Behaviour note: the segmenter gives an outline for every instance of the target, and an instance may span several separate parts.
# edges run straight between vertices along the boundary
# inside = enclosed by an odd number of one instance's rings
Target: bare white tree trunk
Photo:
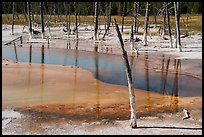
[[[104,25],[105,29],[105,33],[107,29],[108,19],[108,2],[106,2],[106,9],[104,17],[105,21]]]
[[[117,32],[118,37],[120,42],[123,53],[123,57],[126,65],[126,71],[128,83],[129,92],[130,96],[130,108],[131,116],[130,121],[131,119],[131,124],[130,124],[132,128],[137,128],[137,121],[135,103],[135,96],[133,84],[132,74],[128,59],[127,53],[124,48],[124,45],[123,40],[121,34],[119,30],[118,23],[117,25],[116,20],[114,17],[115,28]]]
[[[106,38],[105,37],[105,36],[109,30],[111,21],[111,2],[109,2],[109,5],[107,9],[108,9],[107,11],[107,15],[106,19],[107,17],[106,23],[105,32],[102,39]]]
[[[43,2],[40,2],[40,7],[41,19],[41,23],[42,35],[42,39],[46,38],[45,37],[44,23],[43,12]]]
[[[75,12],[75,38],[78,39],[78,17],[77,4],[78,3],[74,2]]]
[[[174,37],[173,48],[177,48],[177,36],[176,27],[174,30]]]
[[[94,40],[97,40],[98,38],[98,23],[99,19],[98,21],[99,7],[99,2],[95,2],[95,9],[94,22]]]
[[[109,2],[108,13],[108,22],[107,31],[109,31],[109,29],[111,21],[111,10],[112,4],[113,3]]]
[[[13,5],[12,12],[12,22],[11,35],[14,35],[14,22],[15,8],[15,4],[16,3],[12,2],[12,7]]]
[[[126,2],[123,2],[123,6],[122,15],[122,25],[121,32],[123,32],[124,22],[125,10],[125,8]]]
[[[136,34],[137,26],[138,15],[137,10],[137,6],[138,2],[134,2],[134,34]]]
[[[131,29],[130,42],[131,50],[134,50],[135,48],[134,38],[133,25],[131,25]]]
[[[170,48],[173,48],[172,41],[171,29],[170,18],[168,10],[168,2],[165,2],[166,7],[165,5],[166,11],[166,12],[168,23],[168,30],[170,41]]]
[[[32,38],[32,24],[30,14],[30,2],[27,2],[27,10],[28,14],[29,28],[30,38]]]
[[[165,34],[166,30],[165,32],[166,24],[166,9],[165,11],[166,7],[166,3],[165,5],[166,2],[163,2],[163,13],[162,11],[163,15],[162,13],[163,17],[163,24],[162,33],[161,37],[164,38],[165,38]]]
[[[179,52],[182,52],[181,46],[180,33],[180,25],[179,27],[180,23],[180,20],[179,22],[180,18],[180,15],[179,10],[180,2],[174,2],[175,17],[176,29],[176,34],[177,48]]]
[[[154,2],[154,28],[156,28],[157,24],[157,2]]]
[[[149,17],[148,13],[149,7],[149,2],[147,2],[146,7],[145,21],[144,26],[144,31],[142,43],[143,41],[144,45],[147,45],[147,32],[149,21]]]
[[[188,35],[188,12],[187,10],[186,17],[186,21],[185,25],[186,31],[186,35]]]

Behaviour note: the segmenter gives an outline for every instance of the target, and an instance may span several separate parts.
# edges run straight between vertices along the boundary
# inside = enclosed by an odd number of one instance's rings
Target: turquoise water
[[[202,65],[201,60],[178,60],[173,58],[158,54],[157,56],[146,53],[138,56],[130,57],[129,59],[132,70],[133,75],[134,87],[139,89],[161,93],[179,96],[202,96],[202,80],[196,78],[191,76],[185,75],[181,75],[175,72],[179,71],[182,72],[182,68],[193,64],[195,66],[192,70],[202,71]],[[127,85],[127,81],[124,62],[122,55],[115,55],[95,52],[81,51],[69,49],[62,49],[42,47],[43,48],[30,47],[32,48],[8,46],[10,47],[2,47],[2,59],[9,59],[21,62],[29,62],[51,64],[65,65],[70,66],[70,65],[77,66],[81,67],[88,70],[92,72],[95,78],[108,83],[122,85]],[[155,72],[154,68],[163,69],[163,71]],[[173,73],[170,73],[170,68]]]

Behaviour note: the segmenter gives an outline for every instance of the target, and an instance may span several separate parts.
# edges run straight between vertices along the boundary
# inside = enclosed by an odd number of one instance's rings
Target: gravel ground
[[[29,121],[33,119],[28,115],[23,115],[17,112],[12,109],[6,109],[1,112],[3,113],[2,118],[2,135],[8,135],[12,134],[19,135],[19,134],[28,135],[58,135],[202,135],[202,119],[201,115],[202,111],[200,110],[191,110],[191,118],[183,120],[184,113],[180,112],[173,114],[160,113],[153,117],[141,117],[137,120],[137,124],[138,128],[133,129],[129,126],[130,124],[129,120],[118,121],[111,121],[107,120],[87,122],[79,121],[65,121],[61,120],[57,122],[55,121],[49,122],[49,124],[45,123],[38,123],[35,128],[29,128]]]

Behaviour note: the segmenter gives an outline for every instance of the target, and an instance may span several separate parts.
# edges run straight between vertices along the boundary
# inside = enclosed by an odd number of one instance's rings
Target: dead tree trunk
[[[134,36],[133,25],[131,25],[131,29],[130,42],[131,50],[134,50],[135,49],[134,45],[135,47],[134,43],[135,45],[134,40]]]
[[[134,32],[133,30],[134,34],[136,34],[137,22],[137,7],[136,9],[137,5],[137,2],[134,2],[134,14],[133,12],[134,18]]]
[[[75,36],[77,40],[78,38],[78,17],[77,4],[78,3],[74,2],[75,12]]]
[[[54,2],[53,9],[54,17],[55,27],[57,25],[56,16],[56,2]]]
[[[70,10],[71,6],[70,5],[71,3],[69,1],[68,8],[68,28],[70,32],[71,28],[71,26],[70,28],[71,24],[70,13],[71,11]]]
[[[35,19],[34,16],[34,12],[33,7],[31,2],[31,12],[32,10],[31,14],[32,22],[32,26],[34,26]]]
[[[69,23],[68,19],[68,15],[69,5],[68,6],[68,11],[67,8],[67,2],[64,2],[64,6],[66,18],[66,25],[67,37],[68,39],[70,32]]]
[[[95,2],[95,9],[94,22],[94,40],[97,40],[98,38],[98,21],[99,7],[99,2]]]
[[[29,26],[30,38],[32,38],[32,24],[30,14],[30,2],[27,2],[27,8],[28,16]]]
[[[154,28],[156,28],[157,24],[157,2],[154,2]]]
[[[12,2],[12,7],[13,5],[12,10],[12,22],[11,35],[14,35],[14,22],[15,8],[15,4],[16,3]]]
[[[106,28],[105,26],[105,32],[102,39],[104,39],[106,34],[108,33],[110,27],[111,19],[111,2],[109,2],[109,4],[107,16],[107,24],[106,22],[107,26]]]
[[[186,14],[186,29],[188,26],[188,11]]]
[[[41,23],[42,35],[42,39],[46,38],[45,37],[44,23],[43,10],[43,2],[40,2],[40,7],[41,19]]]
[[[49,14],[48,21],[48,26],[49,38],[51,39],[52,38],[51,33],[50,26],[51,28],[51,23],[52,17],[51,19],[52,9],[50,9],[48,10]]]
[[[134,2],[134,15],[133,13],[134,17],[134,34],[135,36],[138,32],[138,29],[137,29],[139,25],[138,24],[138,16],[139,6],[139,2]]]
[[[139,24],[139,20],[137,16],[137,20],[137,21],[136,34],[138,34]],[[139,5],[140,7],[139,2],[137,2],[137,9],[136,7],[137,11],[137,15],[138,17],[139,15]]]
[[[123,40],[121,34],[119,30],[118,23],[117,25],[116,20],[114,17],[114,21],[116,32],[117,30],[117,35],[119,39],[121,46],[123,54],[123,56],[126,66],[126,71],[128,83],[130,98],[130,106],[131,116],[130,121],[131,119],[131,124],[130,124],[132,128],[137,128],[137,120],[136,115],[135,100],[135,96],[133,84],[132,74],[128,59],[127,53],[124,48],[124,45]]]
[[[168,25],[168,30],[170,41],[170,48],[173,48],[172,41],[171,29],[170,18],[168,10],[168,2],[165,2],[166,8],[165,6],[166,10],[167,17]]]
[[[177,48],[177,35],[176,28],[175,26],[174,33],[174,37],[173,48]]]
[[[105,21],[104,25],[105,29],[105,33],[107,29],[108,19],[108,2],[106,2],[106,8],[104,17]]]
[[[25,24],[27,21],[27,20],[26,7],[27,9],[26,4],[26,2],[23,2],[24,8],[24,13],[23,11],[24,19]]]
[[[175,24],[176,28],[176,38],[178,51],[182,52],[181,46],[180,33],[180,29],[179,24],[180,26],[180,20],[179,22],[180,18],[180,14],[179,16],[180,13],[179,12],[180,2],[174,2],[175,17],[175,21],[176,25]]]
[[[188,12],[187,10],[186,17],[186,25],[185,23],[186,31],[186,36],[188,33]]]
[[[147,2],[146,7],[145,21],[144,26],[144,31],[143,38],[142,42],[143,42],[146,47],[147,45],[147,32],[149,21],[149,13],[148,15],[149,7],[149,2]]]
[[[166,30],[165,32],[166,24],[166,9],[165,11],[166,7],[165,9],[166,5],[165,3],[167,2],[164,2],[163,5],[163,11],[162,9],[163,13],[162,11],[163,15],[162,13],[163,17],[163,24],[162,33],[161,37],[165,39],[165,34]]]
[[[126,2],[123,2],[123,6],[122,15],[122,25],[121,32],[123,32],[124,22],[125,10],[125,8]]]

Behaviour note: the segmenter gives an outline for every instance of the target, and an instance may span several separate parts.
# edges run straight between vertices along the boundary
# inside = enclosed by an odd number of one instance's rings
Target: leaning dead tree
[[[27,10],[28,14],[29,28],[30,38],[32,38],[32,23],[30,13],[30,2],[27,2]]]
[[[182,51],[181,46],[180,33],[180,29],[179,24],[180,26],[180,20],[179,22],[180,18],[180,13],[179,12],[180,6],[180,2],[174,2],[175,17],[175,25],[176,23],[175,27],[176,26],[175,30],[177,31],[175,31],[176,37],[176,42],[175,43],[178,50],[179,51],[181,52]]]
[[[97,40],[98,38],[98,26],[99,18],[98,20],[99,10],[99,2],[95,2],[95,8],[94,21],[94,40]]]
[[[12,22],[11,35],[14,35],[14,22],[15,8],[15,4],[16,3],[12,2],[12,7],[13,5],[12,10]]]
[[[137,128],[137,119],[136,115],[135,100],[135,96],[133,84],[132,74],[128,59],[127,53],[124,48],[124,45],[121,33],[120,33],[118,25],[116,22],[116,20],[114,17],[114,21],[116,32],[117,30],[117,35],[119,39],[121,46],[123,54],[123,58],[125,62],[126,66],[126,71],[128,83],[130,98],[130,106],[131,116],[130,121],[131,119],[131,124],[130,124],[132,128]]]
[[[149,21],[149,13],[148,15],[149,7],[149,2],[147,2],[146,7],[145,19],[144,28],[143,40],[141,41],[143,42],[146,47],[147,45],[147,32]]]
[[[42,35],[42,39],[46,38],[45,37],[44,23],[43,12],[43,2],[40,2],[40,7],[41,19],[41,23]]]

